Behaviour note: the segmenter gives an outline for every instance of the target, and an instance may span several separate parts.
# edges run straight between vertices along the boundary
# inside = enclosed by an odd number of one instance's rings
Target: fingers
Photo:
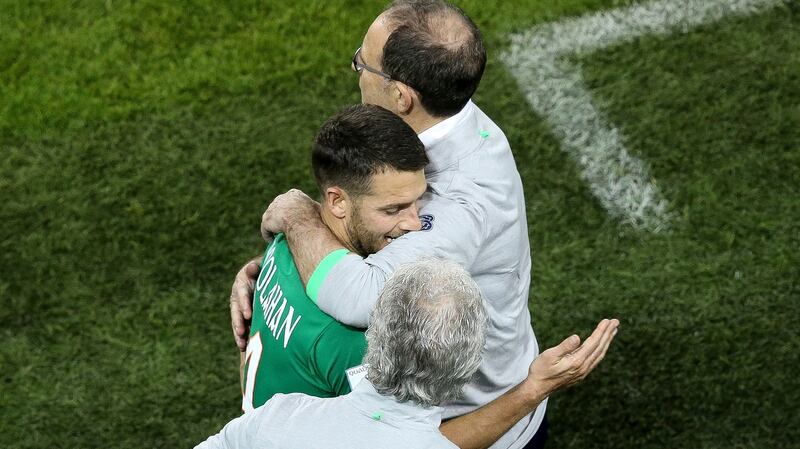
[[[261,226],[261,234],[265,241],[271,241],[274,234],[283,231],[282,227],[279,221],[277,219],[281,217],[275,213],[278,208],[281,201],[288,194],[282,194],[275,198],[268,206],[262,215]]]
[[[549,376],[553,370],[557,370],[556,365],[567,355],[573,352],[580,344],[580,338],[576,335],[572,335],[564,340],[558,345],[541,352],[538,357],[534,359],[529,368],[529,374],[546,372],[548,373],[545,377]]]
[[[557,346],[551,349],[556,349],[556,355],[562,357],[571,353],[580,347],[580,337],[577,335],[572,335],[564,340]]]
[[[252,315],[252,308],[251,304],[255,281],[258,271],[253,275],[249,268],[250,263],[240,270],[234,282],[230,299],[232,312],[235,310],[241,313],[244,320],[249,320]]]
[[[271,242],[274,237],[274,233],[273,231],[274,225],[271,221],[270,208],[268,207],[262,215],[262,217],[260,229],[262,237],[267,243]]]
[[[261,225],[261,230],[262,236],[267,241],[271,241],[271,236],[274,234],[287,231],[287,227],[319,215],[319,204],[299,189],[292,189],[287,192],[278,196],[271,202],[262,216]]]
[[[577,336],[573,336],[564,341],[557,348],[561,350],[567,350],[558,362],[558,370],[562,373],[558,388],[561,388],[572,385],[584,379],[603,358],[619,323],[616,319],[612,320],[604,319],[598,325],[590,336],[579,346],[573,344],[580,341]]]
[[[581,363],[588,358],[591,353],[594,352],[600,343],[603,335],[610,325],[610,320],[604,318],[598,325],[590,336],[585,340],[583,345],[573,354],[574,358]]]
[[[241,318],[241,314],[232,310],[231,315],[233,336],[236,344],[240,351],[245,351],[247,346],[247,339],[244,337],[249,334],[249,326],[247,326],[246,322]]]
[[[249,333],[249,322],[244,317],[239,308],[238,303],[232,299],[230,304],[231,320],[232,329],[235,342],[240,351],[246,350],[247,342],[247,337]]]
[[[252,303],[255,285],[260,271],[260,264],[261,258],[259,257],[247,263],[242,269],[242,281],[239,285],[238,295],[237,296],[238,304],[244,319],[249,321],[252,316]]]
[[[603,340],[596,350],[587,360],[586,374],[587,374],[594,370],[599,363],[603,360],[607,351],[617,332],[619,322],[615,320],[612,320],[612,324],[607,330],[603,337]]]
[[[247,277],[250,281],[254,283],[260,271],[260,263],[261,258],[259,257],[247,263],[243,268]]]
[[[570,336],[558,345],[543,352],[533,362],[529,368],[529,374],[526,380],[534,391],[544,391],[547,396],[555,391],[568,387],[584,379],[600,362],[604,357],[616,333],[619,323],[617,319],[609,320],[604,318],[589,337],[580,345],[580,338],[576,335]]]
[[[258,259],[254,259],[243,266],[237,274],[236,278],[232,287],[230,299],[231,324],[235,342],[242,352],[246,349],[247,341],[247,337],[249,333],[249,321],[252,316],[252,298],[254,285],[260,269]]]
[[[575,377],[574,382],[583,380],[597,365],[604,356],[607,350],[619,324],[619,321],[615,319],[611,320],[603,319],[590,337],[586,339],[583,347],[575,353],[575,357],[572,362],[576,365]]]

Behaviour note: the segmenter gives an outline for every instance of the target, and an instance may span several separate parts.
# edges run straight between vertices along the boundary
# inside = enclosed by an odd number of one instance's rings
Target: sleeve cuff
[[[330,253],[319,263],[312,274],[306,287],[306,293],[310,299],[316,304],[319,291],[330,270],[343,258],[350,252],[347,249],[341,248]]]

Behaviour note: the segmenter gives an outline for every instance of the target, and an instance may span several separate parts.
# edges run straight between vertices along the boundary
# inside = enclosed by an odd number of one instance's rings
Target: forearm
[[[324,258],[333,251],[343,248],[343,246],[325,224],[317,213],[292,222],[288,223],[284,232],[298,271],[305,286],[308,282],[315,269]]]
[[[486,405],[468,414],[447,421],[441,424],[440,431],[451,441],[462,449],[480,449],[487,448],[493,444],[515,424],[533,411],[548,396],[542,392],[535,391],[520,384]]]
[[[519,384],[495,400],[471,413],[451,420],[441,425],[440,430],[450,440],[461,448],[485,448],[491,445],[505,433],[517,422],[532,411],[552,393],[581,381],[600,363],[616,333],[620,321],[603,319],[589,338],[581,345],[578,335],[571,335],[560,344],[541,353],[530,366],[528,377]]]
[[[369,263],[357,255],[350,254],[338,261],[328,274],[328,278],[336,280],[322,284],[316,299],[317,305],[325,312],[344,324],[365,329],[368,325],[371,312],[389,275],[386,271]]]

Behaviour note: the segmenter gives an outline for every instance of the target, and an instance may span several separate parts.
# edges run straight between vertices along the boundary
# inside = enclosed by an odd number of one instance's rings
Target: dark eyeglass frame
[[[360,74],[362,70],[366,70],[370,72],[380,76],[390,81],[396,81],[389,75],[364,63],[359,61],[359,57],[362,49],[360,46],[355,52],[352,59],[351,64],[351,68],[356,72]]]

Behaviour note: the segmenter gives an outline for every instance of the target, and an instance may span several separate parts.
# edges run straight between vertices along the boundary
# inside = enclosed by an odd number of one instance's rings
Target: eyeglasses
[[[393,78],[387,74],[377,69],[371,67],[363,62],[359,62],[362,48],[360,46],[355,52],[352,59],[351,68],[355,71],[360,74],[362,70],[366,70],[370,72],[380,76],[392,82]]]

